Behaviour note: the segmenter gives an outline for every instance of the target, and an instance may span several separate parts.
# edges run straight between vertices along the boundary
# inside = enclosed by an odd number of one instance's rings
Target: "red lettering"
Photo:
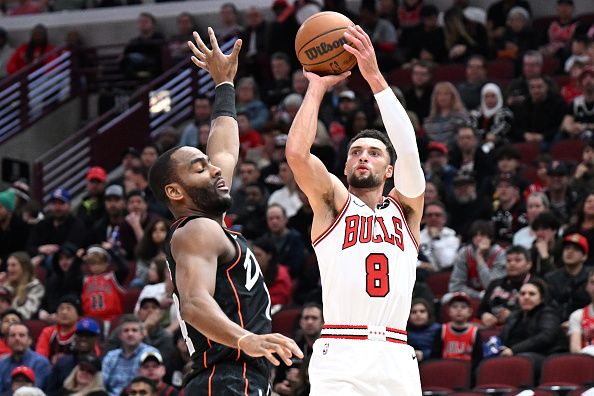
[[[402,222],[399,218],[395,217],[393,217],[393,221],[395,233],[395,245],[399,247],[403,252],[404,250],[404,242],[402,230]]]
[[[373,242],[376,243],[380,243],[384,241],[393,245],[394,245],[394,236],[388,233],[387,229],[385,225],[384,220],[382,217],[377,217],[376,220],[379,224],[382,230],[383,234],[383,240],[382,238],[379,234],[374,237]]]
[[[361,220],[361,224],[359,236],[359,242],[362,243],[368,243],[371,241],[373,232],[373,216],[368,216],[370,217],[362,217]]]
[[[342,248],[343,250],[348,248],[356,244],[358,232],[359,224],[359,215],[352,215],[345,218],[346,227],[345,232],[345,236]]]

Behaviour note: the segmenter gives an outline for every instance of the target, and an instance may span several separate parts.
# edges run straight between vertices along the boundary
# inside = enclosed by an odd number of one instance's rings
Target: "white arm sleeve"
[[[389,87],[375,95],[382,118],[385,127],[389,138],[397,154],[397,158],[394,168],[394,184],[396,189],[403,195],[410,198],[414,198],[420,196],[425,190],[425,178],[421,165],[413,126],[405,110],[396,97],[391,88]]]

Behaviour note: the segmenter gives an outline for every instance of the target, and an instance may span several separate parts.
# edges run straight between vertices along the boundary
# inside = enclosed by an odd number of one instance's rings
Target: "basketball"
[[[320,75],[340,74],[353,68],[357,62],[355,56],[345,50],[342,45],[347,42],[343,35],[348,26],[354,26],[353,22],[348,18],[340,13],[327,11],[318,13],[306,19],[297,32],[295,42],[295,48],[297,57],[306,71],[310,71]]]

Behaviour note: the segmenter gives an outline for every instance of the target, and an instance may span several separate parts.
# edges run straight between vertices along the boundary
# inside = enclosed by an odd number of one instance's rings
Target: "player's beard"
[[[217,216],[221,215],[231,208],[232,204],[232,197],[228,194],[223,195],[219,193],[216,187],[216,183],[213,183],[205,188],[186,186],[183,187],[196,207],[204,211],[205,213]]]
[[[381,186],[381,180],[379,175],[375,175],[369,172],[369,175],[362,177],[358,177],[354,171],[347,178],[349,186],[357,188],[373,188]]]

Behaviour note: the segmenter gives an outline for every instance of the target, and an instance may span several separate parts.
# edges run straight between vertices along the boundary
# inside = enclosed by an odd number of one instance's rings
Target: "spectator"
[[[28,254],[24,252],[15,252],[9,256],[7,263],[7,268],[6,272],[0,274],[0,281],[10,292],[13,295],[12,308],[16,309],[25,319],[30,319],[36,315],[40,307],[43,296],[45,291],[44,287],[34,275],[34,267]]]
[[[420,362],[431,357],[431,351],[436,335],[441,328],[440,324],[435,322],[435,319],[432,305],[422,298],[414,298],[411,304],[411,311],[409,317],[407,328],[408,343],[415,349],[416,358]]]
[[[255,239],[263,235],[266,231],[266,208],[267,206],[265,192],[264,193],[265,188],[259,183],[253,183],[241,188],[239,191],[243,191],[246,197],[245,200],[241,206],[242,208],[240,212],[235,215],[234,224],[240,226],[242,234],[248,239]]]
[[[148,296],[143,298],[140,302],[137,317],[143,322],[146,335],[144,342],[149,345],[155,347],[165,359],[167,362],[174,351],[173,339],[171,333],[167,332],[161,325],[161,321],[163,317],[163,311],[161,305],[160,300],[155,297]]]
[[[302,96],[304,96],[308,87],[309,81],[305,76],[302,69],[298,69],[293,72],[292,79],[292,89],[293,93],[296,93]]]
[[[274,14],[275,18],[270,27],[268,42],[269,54],[282,53],[292,57],[290,60],[294,65],[297,61],[294,49],[294,43],[290,40],[286,40],[286,37],[295,37],[299,26],[295,16],[295,7],[286,0],[275,0],[272,5],[272,10]]]
[[[0,78],[6,77],[7,73],[6,67],[8,62],[11,55],[14,50],[9,43],[6,30],[0,27]]]
[[[223,3],[220,8],[219,15],[221,24],[217,29],[217,39],[222,44],[234,38],[239,38],[244,30],[243,26],[239,25],[239,13],[237,7],[232,3]]]
[[[455,177],[453,181],[453,195],[447,206],[450,215],[448,225],[460,235],[463,243],[465,243],[469,240],[468,231],[473,221],[478,220],[490,220],[492,215],[492,204],[489,198],[482,195],[477,194],[476,180],[473,174],[461,170]]]
[[[236,95],[237,101],[237,113],[241,112],[246,113],[253,128],[259,131],[263,128],[269,117],[269,111],[265,104],[259,99],[257,83],[252,77],[243,77],[237,82],[236,87],[237,91]]]
[[[479,54],[485,56],[487,55],[488,41],[487,32],[485,28],[482,24],[476,23],[466,18],[462,10],[457,7],[452,7],[444,13],[444,28],[446,48],[448,51],[448,57],[451,62],[463,62],[472,55]]]
[[[524,102],[528,97],[528,80],[537,77],[542,77],[545,81],[550,91],[556,91],[556,86],[552,79],[542,73],[543,65],[544,61],[541,53],[534,50],[529,50],[522,56],[522,75],[510,82],[507,88],[506,99],[507,106],[511,107],[518,106]]]
[[[4,287],[5,286],[0,286],[0,315],[4,312],[10,309],[11,309],[12,299],[12,295],[8,288]],[[1,351],[0,354],[1,356]]]
[[[0,315],[1,324],[0,331],[0,357],[3,357],[12,351],[6,343],[8,334],[8,330],[11,325],[15,323],[22,323],[23,321],[22,315],[14,309],[9,307],[3,311]],[[0,289],[2,292],[3,298],[10,297],[11,296],[7,289],[3,287]]]
[[[164,382],[164,378],[166,371],[164,361],[162,357],[159,353],[151,352],[145,352],[141,358],[140,361],[139,375],[151,379],[156,385],[157,391],[157,395],[162,396],[177,396],[179,391],[169,384]],[[130,394],[128,390],[128,395]]]
[[[129,388],[130,389],[129,394],[131,396],[157,396],[157,387],[153,381],[145,377],[135,377],[131,382]]]
[[[505,324],[511,312],[517,308],[519,292],[522,285],[536,277],[530,273],[532,265],[528,251],[521,246],[514,245],[507,250],[506,255],[505,276],[492,280],[486,289],[480,303],[478,314],[484,327],[490,327]]]
[[[38,61],[46,55],[52,52],[55,48],[53,44],[49,43],[47,28],[43,25],[39,24],[32,29],[29,41],[20,45],[11,55],[6,66],[7,74],[14,74],[25,67]],[[55,59],[55,55],[50,55],[44,61],[44,65]],[[26,3],[31,4],[30,0],[24,0]]]
[[[438,25],[438,18],[439,10],[433,5],[428,4],[421,7],[420,14],[422,23],[410,31],[407,35],[403,35],[401,40],[402,44],[409,49],[408,57],[409,59],[440,63],[447,59],[447,51],[445,45],[445,35],[442,27]]]
[[[434,202],[426,205],[423,213],[425,226],[420,235],[420,244],[419,249],[427,258],[431,266],[424,268],[430,271],[437,271],[450,270],[454,262],[460,243],[454,230],[445,226],[447,222],[447,214],[445,206],[439,202]]]
[[[134,254],[138,241],[140,241],[144,235],[144,229],[159,217],[155,214],[147,212],[148,207],[146,197],[143,191],[137,190],[132,190],[127,193],[126,198],[126,205],[128,213],[120,226],[120,246],[125,252],[126,258],[130,260],[134,258]]]
[[[404,97],[406,101],[408,109],[416,114],[419,119],[422,120],[429,116],[432,105],[432,96],[434,89],[432,81],[432,71],[430,63],[423,61],[413,63],[411,72],[411,77],[412,87],[404,92]]]
[[[166,218],[170,218],[171,214],[166,206],[161,202],[156,199],[148,183],[148,169],[141,166],[139,167],[133,167],[124,171],[124,186],[128,194],[134,191],[140,191],[143,195],[143,197],[147,205],[147,212]]]
[[[48,358],[53,366],[62,355],[71,353],[71,349],[73,345],[74,341],[76,326],[80,316],[82,315],[82,309],[79,297],[75,295],[65,295],[60,301],[56,313],[56,325],[51,325],[44,328],[36,342],[36,352]]]
[[[521,191],[523,191],[529,186],[530,182],[522,176],[522,166],[520,161],[522,157],[519,150],[513,144],[505,144],[494,151],[494,155],[496,163],[496,175],[501,176],[506,175],[503,178],[511,176],[513,181],[518,184]],[[486,194],[492,195],[495,191],[492,189],[497,185],[491,180],[486,180],[481,187],[481,190]],[[543,162],[545,167],[543,174],[546,175],[546,168],[551,159],[547,156],[547,160]]]
[[[29,232],[29,226],[23,221],[21,217],[15,214],[16,204],[16,197],[15,192],[10,189],[0,192],[0,268],[5,268],[7,259],[10,253],[17,251],[21,251],[26,249],[26,243]]]
[[[261,148],[263,144],[261,136],[258,131],[253,128],[252,127],[248,112],[237,112],[237,119],[238,125],[240,144],[240,158],[246,158],[249,152],[253,157],[253,151],[258,152]]]
[[[353,116],[354,112],[358,109],[359,105],[356,95],[353,90],[344,90],[338,94],[338,104],[331,119],[328,119],[326,123],[329,127],[330,134],[335,146],[336,146],[343,140],[349,140],[355,135],[347,136],[346,125],[349,119]]]
[[[147,172],[156,161],[160,153],[158,147],[154,144],[149,144],[144,146],[141,152],[141,157],[142,166]]]
[[[292,279],[298,279],[305,260],[305,250],[302,237],[296,230],[287,228],[288,219],[285,211],[283,207],[277,204],[273,204],[268,207],[266,215],[269,232],[264,234],[273,240],[278,253],[278,260],[289,268]]]
[[[107,174],[104,168],[98,166],[94,166],[89,169],[86,176],[86,193],[76,211],[78,217],[84,224],[86,228],[89,228],[104,215],[105,208],[104,203],[104,193],[106,185]]]
[[[557,12],[556,19],[550,23],[546,33],[546,44],[541,48],[541,52],[545,55],[550,56],[556,56],[564,60],[569,54],[569,46],[572,38],[579,31],[579,22],[573,17],[574,9],[574,4],[573,0],[557,0]]]
[[[142,167],[142,164],[139,151],[134,147],[127,147],[124,151],[121,158],[122,176],[115,180],[114,180],[112,184],[116,184],[124,186],[125,185],[124,180],[124,176],[126,171],[133,168],[138,167]]]
[[[573,233],[578,233],[582,235],[587,239],[588,243],[594,245],[594,192],[590,192],[578,206],[577,217],[565,230],[565,235]],[[594,262],[594,253],[589,253],[587,260],[587,265],[592,265]]]
[[[479,109],[471,111],[470,115],[473,123],[484,143],[481,148],[483,152],[490,152],[493,148],[508,144],[515,133],[515,127],[514,114],[508,107],[504,106],[503,97],[500,89],[495,83],[486,83],[481,90],[481,99]]]
[[[590,191],[594,191],[594,140],[587,140],[585,143],[582,153],[582,160],[575,168],[570,184],[570,189],[576,192],[579,199],[582,200],[587,196]]]
[[[453,180],[457,171],[453,166],[449,164],[448,157],[449,151],[445,143],[433,141],[427,145],[427,159],[423,165],[425,176],[427,180],[437,180],[441,181],[441,186],[445,193],[450,194],[452,193],[453,185]]]
[[[560,330],[559,316],[556,311],[548,305],[546,284],[539,280],[531,280],[521,285],[518,302],[518,308],[511,313],[501,333],[502,346],[500,356],[524,356],[530,358],[534,363],[537,376],[545,356],[561,350],[560,345],[564,340]]]
[[[249,160],[243,160],[238,164],[239,181],[233,183],[233,187],[231,193],[233,200],[232,208],[226,213],[237,215],[244,209],[247,195],[246,186],[259,183],[259,180],[261,173],[256,162]]]
[[[397,33],[395,27],[388,21],[379,17],[375,3],[371,1],[363,1],[359,8],[359,16],[360,20],[359,24],[368,35],[369,35],[377,56],[377,60],[380,66],[385,69],[391,69],[395,66],[395,62],[393,55],[397,47]]]
[[[594,270],[590,269],[587,275],[587,279],[586,290],[590,297],[592,303],[589,304],[582,309],[578,309],[571,314],[569,318],[569,329],[568,333],[569,337],[569,349],[571,353],[587,353],[592,354],[591,350],[594,340]]]
[[[260,238],[252,243],[252,249],[264,277],[266,285],[269,291],[273,311],[279,311],[283,306],[291,304],[293,289],[293,282],[289,273],[289,269],[284,265],[278,261],[276,247],[273,240],[267,238]]]
[[[520,229],[513,235],[513,239],[512,241],[513,245],[519,245],[527,249],[531,248],[533,243],[536,239],[536,235],[532,224],[538,215],[543,212],[549,210],[550,206],[550,201],[546,194],[539,192],[533,192],[526,198],[526,217],[528,225]]]
[[[268,206],[276,204],[282,207],[288,218],[294,216],[300,208],[302,204],[297,191],[297,185],[292,172],[285,159],[279,163],[279,174],[284,186],[280,189],[273,192],[268,200]]]
[[[425,204],[433,203],[438,201],[442,203],[445,196],[445,192],[444,194],[443,188],[438,178],[434,178],[426,180],[425,199]]]
[[[268,23],[264,18],[263,14],[257,7],[251,6],[246,12],[246,25],[245,29],[241,34],[243,44],[241,49],[239,63],[245,71],[247,75],[251,75],[255,77],[256,81],[264,81],[267,76],[267,72],[269,67],[269,51],[268,47],[269,29]]]
[[[85,245],[100,244],[104,242],[109,242],[114,247],[119,248],[121,240],[120,226],[124,220],[124,216],[126,207],[126,203],[124,199],[124,190],[121,185],[111,184],[105,191],[104,201],[105,209],[103,217],[98,220],[87,234],[87,241]]]
[[[532,273],[540,277],[544,277],[548,273],[560,267],[561,265],[561,244],[558,237],[559,233],[560,223],[556,216],[550,212],[546,211],[539,214],[533,221],[531,225],[535,235],[535,239],[531,247],[532,269]]]
[[[179,145],[184,146],[199,147],[199,126],[204,123],[210,124],[210,118],[212,110],[212,104],[210,99],[206,96],[202,95],[198,95],[194,101],[193,107],[194,111],[194,117],[193,121],[187,124],[183,130],[180,140]]]
[[[183,384],[184,368],[193,363],[192,359],[190,357],[186,343],[182,335],[181,330],[177,329],[173,334],[175,349],[174,354],[168,362],[166,366],[167,372],[165,378],[165,383],[170,383],[179,389]]]
[[[466,72],[466,80],[457,85],[457,89],[460,95],[462,101],[466,109],[473,110],[479,107],[481,103],[481,94],[483,86],[487,83],[487,77],[486,58],[481,55],[474,55],[469,57],[466,63],[465,74]]]
[[[558,307],[557,311],[565,329],[567,329],[567,321],[571,313],[589,303],[590,299],[585,289],[587,281],[587,269],[584,265],[588,254],[589,246],[587,239],[582,235],[576,233],[567,235],[564,239],[563,244],[562,259],[563,267],[547,274],[545,278],[550,287],[551,297],[557,303]]]
[[[560,93],[562,97],[567,104],[572,104],[573,100],[582,95],[583,91],[579,81],[582,72],[584,68],[589,62],[584,63],[577,61],[572,63],[568,72],[570,79],[566,84],[561,87]],[[563,129],[563,121],[562,123],[562,131]]]
[[[549,165],[547,169],[546,190],[546,194],[550,202],[551,211],[559,218],[561,222],[565,223],[570,220],[570,216],[573,210],[578,204],[575,192],[569,188],[569,169],[565,163],[558,161],[552,161]]]
[[[452,274],[450,278],[448,290],[449,293],[463,292],[470,297],[479,299],[483,297],[485,288],[495,279],[502,277],[505,273],[505,250],[494,241],[494,231],[492,226],[489,222],[478,220],[471,225],[469,233],[471,242],[462,248],[459,252],[454,262]],[[446,301],[449,296],[444,298]]]
[[[487,154],[483,149],[479,147],[480,138],[477,134],[475,128],[469,125],[464,125],[458,128],[456,138],[456,142],[449,155],[449,163],[458,170],[469,174],[473,174],[478,180],[483,180],[493,175],[494,171],[492,155]]]
[[[517,127],[516,135],[516,141],[522,141],[542,144],[541,147],[548,147],[553,141],[559,130],[563,118],[564,110],[566,106],[562,98],[556,92],[551,92],[544,78],[540,77],[534,77],[527,80],[529,94],[526,100],[519,105],[512,108]]]
[[[474,369],[483,357],[483,350],[479,327],[469,322],[473,313],[470,297],[463,292],[458,292],[453,295],[448,303],[449,316],[451,321],[441,325],[441,332],[434,338],[434,342],[432,350],[432,357],[446,359],[456,359],[466,361],[471,361]]]
[[[113,250],[106,250],[99,246],[92,246],[87,249],[84,259],[88,266],[90,274],[84,277],[81,298],[83,309],[85,316],[95,317],[107,321],[112,320],[122,314],[122,299],[125,292],[122,285],[128,274],[128,267],[121,257]],[[112,261],[116,266],[116,271],[109,270],[109,266]]]
[[[164,257],[159,257],[150,262],[148,269],[147,279],[148,283],[143,288],[139,296],[135,306],[134,313],[137,314],[140,308],[140,303],[144,298],[153,297],[161,304],[165,304],[168,297],[167,290],[167,280],[169,275],[165,272],[168,270],[166,261]]]
[[[84,360],[86,356],[91,355],[93,356],[97,354],[100,334],[100,330],[98,325],[93,319],[83,318],[77,322],[75,331],[74,340],[72,347],[72,353],[64,355],[57,360],[52,369],[51,373],[48,377],[46,389],[49,395],[58,393],[63,386],[64,382],[72,372],[78,364],[80,360]]]
[[[32,341],[28,328],[25,324],[19,323],[9,325],[7,339],[7,344],[11,351],[9,355],[0,359],[0,392],[3,393],[9,390],[11,378],[10,374],[17,366],[26,366],[31,368],[35,375],[35,385],[43,389],[51,369],[51,366],[47,358],[31,350],[30,348]]]
[[[131,287],[142,288],[147,282],[149,267],[150,263],[155,259],[165,257],[165,240],[171,223],[163,219],[156,219],[150,223],[146,228],[143,235],[136,248],[136,274],[130,285]]]
[[[399,42],[404,45],[410,41],[406,39],[414,29],[421,25],[422,14],[422,10],[424,6],[423,0],[405,0],[402,4],[398,6],[397,13],[393,19],[397,28],[399,28],[400,36]],[[388,19],[383,15],[386,15],[380,10],[379,14],[381,18]],[[380,4],[384,4],[387,2],[380,2]]]
[[[515,60],[522,56],[526,51],[535,49],[537,45],[536,35],[530,25],[530,14],[524,7],[516,6],[508,12],[506,26],[503,35],[495,40],[494,44],[495,54],[497,58]]]
[[[35,374],[31,368],[26,366],[18,366],[12,370],[11,375],[11,379],[10,392],[5,394],[13,395],[16,390],[23,387],[35,387]]]
[[[531,10],[530,3],[525,0],[498,0],[490,5],[487,11],[487,23],[486,25],[489,36],[492,40],[500,38],[505,34],[505,29],[511,10],[516,7],[524,8],[531,15]]]
[[[468,114],[461,100],[458,92],[452,83],[443,81],[436,84],[431,97],[431,111],[429,117],[424,119],[423,126],[428,137],[431,141],[436,141],[450,146],[454,143],[456,131],[459,126],[470,121]]]
[[[133,315],[124,315],[121,320],[121,328],[120,339],[123,347],[108,352],[103,360],[102,371],[106,389],[110,396],[119,396],[121,391],[127,386],[134,377],[138,371],[141,356],[147,351],[158,352],[157,349],[142,342],[144,329],[142,321]],[[135,390],[132,386],[131,391]]]
[[[514,233],[526,225],[527,225],[525,205],[520,196],[520,181],[512,173],[502,173],[496,177],[495,182],[496,192],[496,200],[494,204],[495,209],[492,218],[495,229],[495,241],[503,245],[507,245],[512,242]]]
[[[157,22],[154,16],[146,11],[139,14],[137,21],[138,36],[129,41],[125,48],[120,66],[126,77],[133,80],[137,79],[144,80],[155,78],[161,73],[163,69],[161,48],[165,41],[164,35],[157,31]]]
[[[571,54],[566,60],[564,64],[564,69],[565,73],[569,73],[574,63],[578,62],[582,64],[587,64],[590,62],[590,58],[587,52],[587,48],[588,38],[584,35],[580,35],[572,37],[570,46],[571,50]]]
[[[286,53],[277,52],[272,54],[270,61],[272,79],[268,79],[262,88],[262,100],[269,106],[278,106],[286,96],[291,93],[291,63],[290,59]],[[295,52],[292,48],[290,53]]]
[[[53,191],[50,197],[48,209],[48,216],[35,225],[32,229],[27,244],[27,251],[31,255],[34,266],[39,266],[45,259],[48,267],[51,263],[51,256],[57,252],[60,246],[66,242],[70,242],[79,247],[83,246],[85,231],[84,224],[77,218],[71,214],[70,195],[68,191],[62,188]]]
[[[203,32],[198,28],[194,18],[189,12],[181,12],[176,18],[177,33],[169,39],[167,44],[169,52],[173,65],[177,65],[179,62],[186,61],[190,58],[192,54],[187,43],[189,41],[193,41],[193,32],[198,31],[201,37],[205,37]]]
[[[583,89],[583,95],[576,97],[567,108],[561,126],[562,136],[572,138],[585,138],[589,139],[594,137],[594,105],[594,67],[588,65],[582,71],[578,79],[578,85]]]
[[[60,395],[71,395],[75,396],[79,395],[92,396],[105,396],[109,395],[106,391],[103,380],[101,370],[101,361],[96,357],[92,355],[84,355],[80,357],[76,366],[65,380],[63,384],[63,388],[59,394]]]

